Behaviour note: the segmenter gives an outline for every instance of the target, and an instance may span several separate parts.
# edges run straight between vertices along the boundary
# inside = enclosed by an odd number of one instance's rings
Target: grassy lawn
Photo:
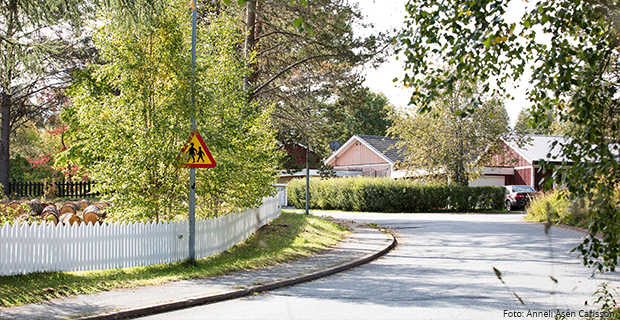
[[[10,307],[73,295],[94,293],[113,289],[162,284],[166,282],[225,274],[231,271],[263,267],[308,256],[337,242],[348,233],[346,227],[312,216],[283,212],[281,216],[263,227],[247,239],[226,251],[197,261],[195,265],[182,262],[150,266],[96,271],[40,273],[0,277],[0,307]]]

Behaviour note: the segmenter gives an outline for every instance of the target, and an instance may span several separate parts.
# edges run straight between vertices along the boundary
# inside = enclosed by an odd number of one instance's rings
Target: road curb
[[[389,244],[383,247],[379,250],[355,260],[344,263],[340,265],[288,279],[281,280],[262,285],[251,286],[244,289],[240,289],[188,299],[159,304],[137,308],[78,318],[82,320],[113,320],[131,318],[150,315],[160,313],[206,304],[238,298],[259,292],[268,291],[309,281],[337,273],[367,263],[380,257],[392,250],[397,245],[397,241],[393,234],[387,233],[391,239]]]

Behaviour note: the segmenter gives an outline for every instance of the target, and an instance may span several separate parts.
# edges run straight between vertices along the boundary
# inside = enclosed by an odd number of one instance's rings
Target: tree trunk
[[[463,127],[461,121],[464,120],[456,118],[457,123],[456,128],[456,134],[457,148],[458,148],[456,157],[457,157],[456,182],[463,186],[468,186],[469,182],[468,181],[467,174],[465,168],[465,153],[464,144],[463,140],[466,138],[463,133]]]
[[[77,208],[75,204],[69,202],[64,204],[63,205],[59,210],[59,214],[63,215],[64,214],[69,213],[73,214],[77,214]]]
[[[254,28],[253,32],[254,36],[252,50],[254,51],[259,50],[258,46],[258,42],[260,38],[262,31],[262,27],[261,18],[258,16],[261,11],[261,0],[255,0],[254,17]],[[259,68],[258,59],[253,63],[251,64],[250,68],[251,72],[249,76],[249,82],[253,89],[258,84]],[[249,99],[253,99],[253,95],[251,95]]]
[[[82,221],[78,216],[73,213],[68,212],[68,213],[63,214],[59,217],[59,221],[64,225],[70,224],[72,227],[76,222],[78,226],[80,225]]]
[[[247,59],[251,54],[254,50],[256,37],[255,31],[256,23],[256,0],[251,0],[246,2],[246,34],[244,46],[244,57]],[[249,92],[256,79],[256,72],[254,71],[252,73],[245,76],[244,79],[244,84],[243,88],[245,92]],[[254,70],[255,66],[253,63],[250,67],[250,69]],[[248,94],[248,100],[251,100],[252,98],[250,94]]]
[[[11,98],[5,90],[2,94],[2,107],[1,114],[0,137],[0,182],[2,185],[4,194],[8,196],[9,188],[9,167],[10,151],[9,147],[10,139],[10,120]]]
[[[24,213],[24,209],[19,201],[11,201],[8,205],[7,207],[9,207],[17,211],[20,215]]]
[[[51,205],[44,207],[44,208],[41,215],[43,219],[54,222],[57,226],[58,223],[59,213],[55,205]]]
[[[89,205],[84,211],[83,216],[83,220],[86,225],[90,223],[95,224],[95,223],[100,221],[102,217],[100,213],[100,209],[98,206],[94,205]]]
[[[94,202],[96,203],[92,203],[92,205],[96,206],[100,209],[98,212],[101,216],[101,218],[105,218],[107,214],[107,210],[109,206],[110,205],[106,202]]]
[[[83,200],[78,201],[79,204],[82,209],[85,209],[92,204],[91,203],[90,201],[86,199],[81,199]]]

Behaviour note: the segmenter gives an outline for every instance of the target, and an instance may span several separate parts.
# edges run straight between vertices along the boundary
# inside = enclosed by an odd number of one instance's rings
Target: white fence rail
[[[5,224],[0,230],[0,275],[20,274],[49,271],[77,271],[122,268],[167,263],[188,259],[188,220],[177,222],[164,222],[156,223],[84,225],[79,226],[47,225],[15,225]],[[217,218],[196,221],[196,258],[200,259],[224,251],[245,239],[268,222],[278,217],[281,213],[280,202],[281,195],[263,199],[263,205],[258,208]]]

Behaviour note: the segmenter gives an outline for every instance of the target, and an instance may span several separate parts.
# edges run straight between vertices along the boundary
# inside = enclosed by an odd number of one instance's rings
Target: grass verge
[[[379,214],[406,214],[410,215],[421,214],[444,214],[448,215],[459,214],[492,214],[515,213],[520,213],[516,211],[509,211],[505,209],[499,210],[473,210],[458,212],[460,211],[440,211],[418,212],[381,212],[359,211],[347,211],[331,209],[310,209],[309,211],[313,214],[319,214],[323,217],[333,217],[328,214],[331,212],[364,213]],[[282,209],[282,212],[293,213],[299,213],[297,214],[305,213],[305,209],[288,208],[286,209]]]
[[[309,256],[339,241],[348,233],[346,227],[312,216],[283,212],[281,216],[266,225],[242,242],[224,252],[199,260],[194,264],[182,262],[131,268],[76,272],[60,272],[38,273],[0,277],[0,307],[10,307],[73,295],[94,293],[116,289],[161,284],[173,281],[226,274],[232,271],[258,268]]]

